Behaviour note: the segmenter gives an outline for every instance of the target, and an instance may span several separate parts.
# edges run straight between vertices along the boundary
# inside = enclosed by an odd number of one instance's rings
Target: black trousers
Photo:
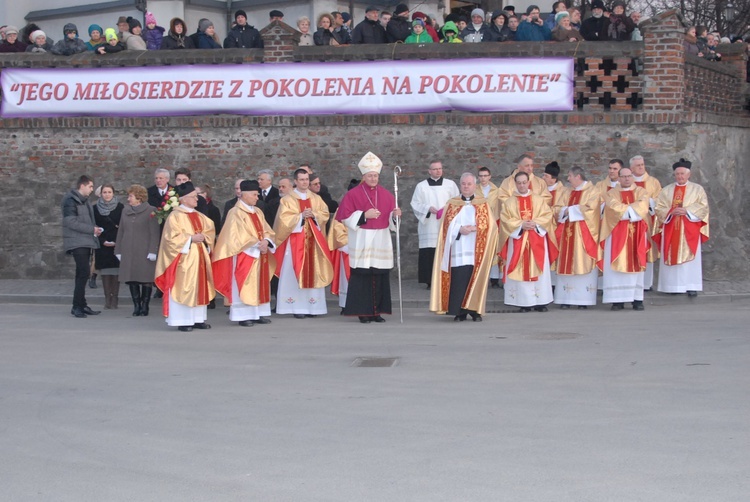
[[[474,311],[466,310],[461,307],[469,285],[474,269],[474,265],[465,265],[467,266],[452,267],[450,270],[451,278],[449,296],[448,314],[456,316],[459,315],[465,315],[468,313],[477,313]]]
[[[389,269],[374,269],[352,268],[348,288],[346,303],[343,314],[354,316],[376,316],[382,314],[392,314]]]
[[[71,249],[68,253],[72,255],[74,259],[76,267],[75,274],[75,282],[73,300],[73,308],[83,308],[87,306],[85,295],[86,286],[90,273],[90,263],[92,248],[82,247]]]
[[[418,261],[418,283],[421,283],[431,285],[433,265],[436,248],[432,248],[419,248]]]

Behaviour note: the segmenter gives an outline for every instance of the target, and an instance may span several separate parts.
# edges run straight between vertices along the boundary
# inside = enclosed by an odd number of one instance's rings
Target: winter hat
[[[428,16],[424,13],[420,11],[415,11],[412,15],[412,20],[420,19],[424,20]]]
[[[471,13],[471,17],[472,17],[476,15],[480,16],[484,21],[485,15],[485,14],[483,10],[479,8],[475,8]]]
[[[341,12],[341,15],[344,22],[345,23],[349,22],[351,19],[351,15],[347,12]]]
[[[32,35],[30,36],[31,40],[35,42],[37,38],[41,36],[46,37],[46,33],[41,30],[36,30],[30,34]]]
[[[383,165],[381,160],[377,156],[371,152],[368,152],[360,161],[358,164],[358,168],[363,175],[372,172],[380,173]]]
[[[538,6],[532,4],[527,7],[526,14],[529,15],[530,15],[533,10],[540,10]],[[600,1],[602,0],[598,0]]]
[[[420,19],[416,19],[412,21],[412,26],[416,26],[419,25],[423,27],[425,27],[425,22]]]
[[[397,5],[394,11],[394,15],[398,16],[399,15],[405,13],[409,11],[409,9],[407,5],[402,3]]]
[[[106,41],[109,42],[114,39],[114,40],[118,40],[117,33],[115,29],[111,28],[107,28],[104,33]]]
[[[153,13],[147,11],[145,17],[145,25],[154,24],[156,25],[157,23],[156,19]]]
[[[245,11],[240,9],[235,12],[234,16],[235,22],[238,16],[242,16],[246,18],[247,20],[247,15]]]
[[[64,25],[63,32],[64,36],[66,36],[71,32],[73,32],[77,34],[78,31],[76,25],[72,23],[68,23]],[[6,29],[6,36],[8,32]]]
[[[6,27],[5,32],[6,36],[12,34],[18,34],[18,30],[17,27],[9,25],[9,26]]]
[[[137,27],[141,27],[142,28],[140,21],[132,17],[128,17],[127,20],[129,26],[129,30],[132,34],[132,30]]]
[[[591,4],[591,10],[598,9],[604,10],[605,8],[604,4],[602,0],[593,0]]]
[[[380,9],[378,7],[371,5],[365,9],[366,14],[367,13],[373,11],[380,11]],[[342,15],[343,17],[343,12]]]
[[[88,33],[90,37],[92,32],[93,31],[97,31],[101,34],[99,35],[103,34],[103,30],[101,26],[97,24],[91,24],[88,28]]]
[[[622,0],[615,0],[612,5],[612,9],[613,9],[618,6],[622,6],[624,10],[626,7],[626,5],[624,1]]]
[[[555,23],[557,24],[565,17],[569,17],[569,13],[566,11],[561,11],[555,15]]]
[[[117,23],[118,25],[122,23],[128,23],[128,18],[125,16],[120,16],[118,19]]]
[[[270,18],[277,17],[283,18],[284,16],[283,12],[282,12],[279,10],[272,10],[269,12],[269,16]]]
[[[203,18],[199,23],[198,30],[202,32],[204,32],[210,27],[214,26],[212,22],[208,19]]]

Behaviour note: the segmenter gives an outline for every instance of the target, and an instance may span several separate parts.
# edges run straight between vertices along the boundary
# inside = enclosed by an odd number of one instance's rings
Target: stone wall
[[[415,184],[424,178],[429,160],[442,159],[448,176],[457,179],[463,171],[489,166],[497,183],[514,168],[512,159],[523,153],[534,154],[538,168],[556,159],[564,168],[578,163],[599,179],[611,158],[643,155],[650,170],[664,184],[670,183],[672,162],[683,156],[695,162],[693,180],[706,185],[712,205],[712,237],[704,251],[706,277],[713,280],[747,279],[748,239],[743,230],[750,214],[750,181],[742,168],[750,154],[750,112],[702,96],[696,82],[712,78],[722,79],[722,98],[737,104],[744,84],[744,47],[727,48],[728,63],[685,61],[674,13],[643,27],[646,42],[559,44],[472,44],[431,47],[428,53],[409,46],[295,47],[295,36],[281,23],[264,28],[267,51],[182,51],[175,53],[120,54],[107,59],[83,55],[68,58],[9,56],[0,57],[0,67],[91,66],[132,66],[170,64],[257,64],[262,61],[295,62],[425,58],[476,58],[479,65],[483,57],[562,56],[576,59],[576,108],[569,113],[445,113],[386,115],[339,115],[296,117],[262,116],[219,116],[120,118],[92,117],[0,120],[0,178],[5,216],[0,223],[0,278],[52,278],[72,276],[73,262],[61,252],[60,199],[79,174],[88,173],[99,183],[114,182],[120,194],[132,183],[150,184],[156,167],[191,167],[196,182],[213,184],[218,206],[231,197],[234,178],[254,175],[259,169],[272,168],[277,176],[290,175],[296,166],[306,161],[319,171],[335,198],[340,198],[350,178],[359,176],[355,164],[369,149],[384,159],[383,184],[392,189],[394,164],[403,168],[399,194],[405,214],[402,238],[404,277],[415,277],[417,248],[416,221],[407,208]],[[655,45],[676,53],[663,60],[656,56]],[[649,34],[661,30],[665,42]]]

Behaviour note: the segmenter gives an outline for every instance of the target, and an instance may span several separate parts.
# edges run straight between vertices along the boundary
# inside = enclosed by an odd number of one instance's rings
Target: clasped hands
[[[369,220],[372,219],[377,219],[381,215],[381,211],[375,208],[371,208],[364,212],[365,218]],[[395,208],[392,212],[393,217],[401,217],[402,214],[400,208]]]
[[[191,236],[191,241],[194,242],[205,242],[206,238],[204,234],[200,233],[198,233]]]
[[[521,228],[524,230],[533,230],[536,228],[537,224],[532,220],[524,220],[522,223]]]
[[[473,232],[476,232],[478,226],[474,225],[464,225],[466,226],[461,226],[459,231],[461,235],[467,235]]]

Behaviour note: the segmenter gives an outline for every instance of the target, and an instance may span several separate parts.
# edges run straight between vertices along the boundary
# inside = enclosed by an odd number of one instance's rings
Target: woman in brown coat
[[[146,188],[140,185],[132,185],[128,190],[128,203],[122,213],[116,241],[115,253],[120,259],[120,281],[129,284],[134,307],[133,316],[147,316],[149,312],[149,304],[155,273],[156,259],[160,238],[160,228],[156,218],[152,214],[156,209],[147,203],[148,195]]]

